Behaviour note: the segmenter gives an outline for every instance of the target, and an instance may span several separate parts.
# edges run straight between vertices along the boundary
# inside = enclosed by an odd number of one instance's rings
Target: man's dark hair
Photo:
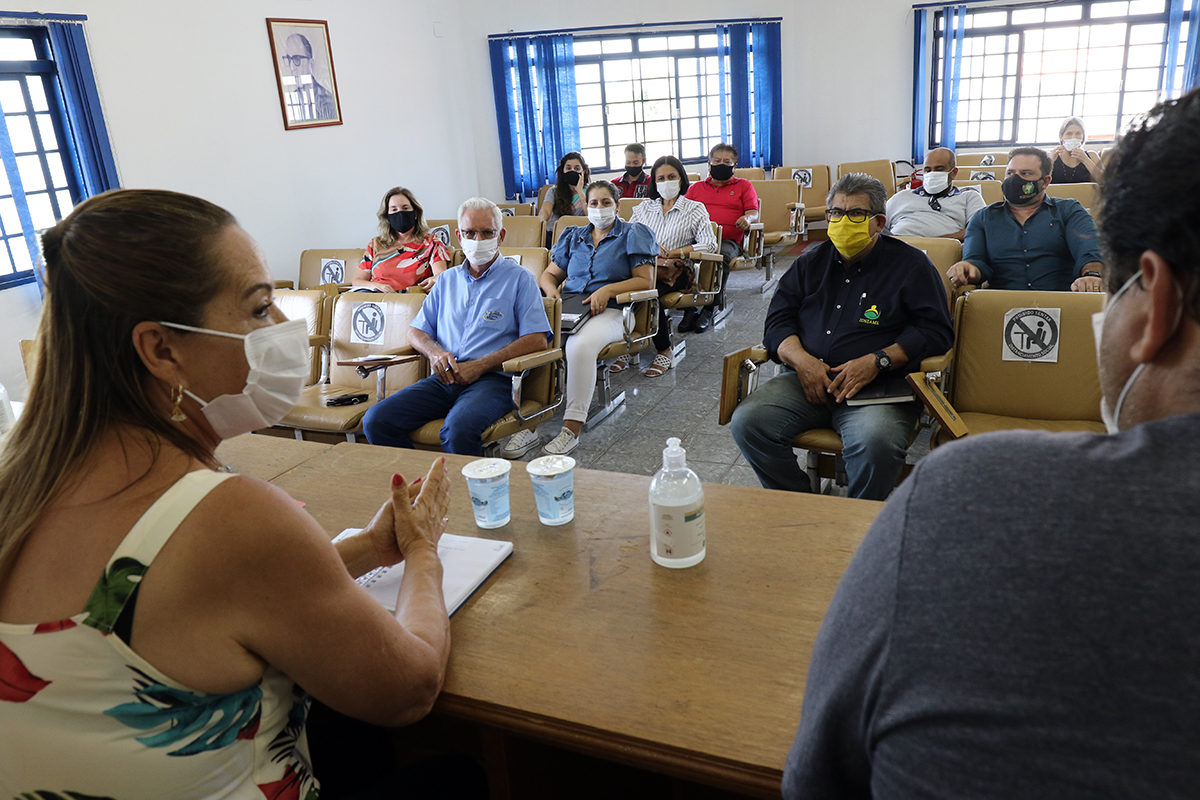
[[[718,151],[729,151],[733,153],[735,164],[738,160],[738,150],[734,145],[724,142],[719,142],[711,148],[708,156],[710,160]]]
[[[685,196],[690,185],[685,168],[679,160],[673,155],[666,155],[658,158],[654,163],[650,172],[650,181],[647,190],[647,198],[660,200],[661,196],[657,189],[655,175],[659,168],[665,165],[669,165],[677,171],[680,177],[679,197]]]
[[[1181,98],[1155,106],[1121,141],[1105,172],[1098,222],[1105,254],[1107,288],[1112,293],[1136,272],[1141,254],[1152,249],[1169,264],[1182,285],[1193,315],[1200,319],[1195,287],[1200,277],[1200,198],[1195,182],[1200,172],[1200,88]]]
[[[1008,154],[1008,162],[1018,156],[1033,156],[1039,159],[1041,166],[1041,172],[1043,178],[1051,174],[1052,168],[1052,162],[1046,151],[1037,147],[1018,147],[1011,150]]]
[[[630,143],[624,149],[624,153],[633,153],[640,156],[644,160],[646,157],[646,151],[644,145],[637,143]]]

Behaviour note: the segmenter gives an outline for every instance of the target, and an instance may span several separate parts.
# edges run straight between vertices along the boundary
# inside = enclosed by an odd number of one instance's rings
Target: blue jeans
[[[921,406],[918,402],[852,406],[841,403],[813,404],[805,397],[798,375],[789,368],[753,392],[735,411],[731,423],[732,433],[743,455],[765,488],[804,492],[813,491],[806,473],[800,466],[790,441],[799,434],[811,429],[832,428],[841,436],[849,484],[849,497],[884,501],[895,486],[902,471],[909,440],[920,414]]]
[[[369,443],[378,445],[413,448],[410,433],[430,421],[441,418],[445,420],[439,435],[443,451],[458,454],[483,456],[482,432],[515,409],[511,396],[511,377],[502,373],[494,372],[485,374],[469,386],[445,385],[435,376],[429,376],[379,402],[367,411],[363,419],[364,432]]]

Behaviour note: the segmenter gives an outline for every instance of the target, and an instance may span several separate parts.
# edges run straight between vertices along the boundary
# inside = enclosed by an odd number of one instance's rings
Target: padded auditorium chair
[[[353,277],[362,261],[364,254],[363,248],[346,248],[342,249],[311,249],[301,252],[298,287],[300,290],[313,289],[323,286],[335,286],[342,290],[350,288]]]
[[[646,201],[647,198],[621,198],[618,202],[618,215],[620,219],[627,222],[629,221],[635,207]]]
[[[973,187],[980,192],[986,204],[990,205],[994,203],[1004,201],[1000,180],[984,180],[980,181],[962,180],[954,180],[953,185],[962,189],[968,189]]]
[[[1093,182],[1082,182],[1084,183],[1060,184],[1051,183],[1047,190],[1047,195],[1056,198],[1075,199],[1094,217],[1093,209],[1098,207],[1100,198],[1099,185]]]
[[[757,181],[766,180],[765,169],[758,167],[750,167],[748,168],[735,168],[734,173],[734,177],[746,180]]]
[[[534,214],[533,203],[497,202],[496,205],[501,209],[503,216],[530,216]],[[503,213],[506,211],[510,213]]]
[[[838,178],[851,173],[864,173],[875,177],[883,183],[888,199],[895,193],[896,181],[894,165],[892,161],[885,159],[878,159],[869,161],[849,162],[838,165]]]
[[[812,166],[780,167],[775,169],[773,175],[775,180],[795,180],[793,171],[799,169],[811,171],[811,187],[801,187],[801,195],[800,200],[804,208],[804,217],[805,223],[824,223],[827,196],[831,186],[830,177],[830,168],[826,165],[810,165]]]
[[[310,360],[310,374],[306,385],[322,383],[329,370],[328,356],[329,328],[334,298],[324,291],[316,289],[302,290],[276,290],[273,295],[273,302],[289,320],[305,318],[311,347]]]
[[[990,152],[964,153],[956,153],[956,162],[957,166],[967,171],[971,168],[976,167],[980,165],[985,156],[990,155],[993,157],[993,162],[990,166],[994,167],[998,165],[1003,166],[1007,165],[1008,159],[1008,151],[992,151]]]
[[[692,251],[685,259],[693,273],[692,288],[685,292],[671,292],[660,298],[660,305],[667,310],[705,307],[715,304],[720,294],[723,271],[721,267],[723,259],[719,253],[719,245],[721,237],[721,229],[719,225],[710,222],[718,245],[718,252],[708,253]],[[673,363],[677,364],[686,355],[686,338],[677,336],[673,346]]]
[[[515,216],[504,218],[503,222],[506,233],[505,246],[517,248],[537,248],[544,247],[546,230],[544,220],[536,216]]]
[[[556,221],[551,236],[551,251],[556,246],[559,239],[565,229],[571,227],[582,227],[591,223],[586,216],[563,216]]]
[[[907,378],[939,424],[931,440],[931,448],[968,434],[1017,429],[1105,432],[1099,412],[1100,393],[1091,316],[1103,307],[1104,294],[1096,293],[972,290],[957,300],[955,318],[956,339],[951,353],[945,396],[930,388],[927,364]],[[1007,314],[1015,309],[1058,309],[1057,361],[1003,360],[1004,353],[1025,352],[1032,323],[1022,326]],[[1055,337],[1051,324],[1050,341]]]
[[[752,224],[743,241],[744,255],[731,261],[731,269],[753,266],[764,268],[763,292],[767,291],[775,285],[773,273],[775,248],[788,247],[799,240],[804,224],[803,206],[799,203],[800,190],[798,184],[791,180],[751,181],[760,201],[759,221]]]
[[[330,440],[339,436],[353,443],[362,432],[362,417],[374,403],[425,376],[427,367],[407,342],[407,332],[426,295],[414,293],[343,293],[334,300],[331,322],[329,382],[310,386],[303,391],[300,400],[276,427],[291,430],[297,439],[316,438]],[[368,400],[354,405],[327,407],[326,399],[345,394],[368,394]],[[393,356],[359,363],[345,363],[365,356]]]
[[[502,371],[512,375],[512,396],[516,409],[485,430],[482,436],[485,455],[494,457],[501,441],[521,430],[533,430],[540,424],[550,419],[562,403],[565,392],[565,363],[561,340],[561,300],[543,297],[547,316],[551,323],[553,338],[545,349],[503,362]],[[418,449],[441,450],[440,431],[446,420],[436,419],[410,433],[413,444]]]
[[[957,297],[967,289],[959,289],[951,284],[947,276],[947,270],[961,259],[962,245],[957,239],[938,237],[926,237],[898,236],[897,238],[924,252],[938,272],[947,294],[950,314],[953,317]]]

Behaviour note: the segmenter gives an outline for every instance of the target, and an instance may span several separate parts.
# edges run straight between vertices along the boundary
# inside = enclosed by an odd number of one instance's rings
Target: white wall
[[[460,200],[477,193],[501,199],[503,188],[486,38],[487,34],[597,25],[770,16],[782,16],[785,158],[792,163],[828,163],[907,154],[911,119],[911,13],[909,0],[762,0],[734,6],[715,0],[612,0],[604,4],[478,0],[269,0],[119,0],[58,0],[53,12],[88,14],[87,35],[123,186],[168,188],[197,194],[229,208],[263,247],[276,278],[295,278],[302,248],[364,246],[372,234],[377,203],[384,190],[397,183],[413,188],[431,218],[452,216]],[[266,17],[321,19],[328,21],[345,125],[284,132],[265,24]],[[39,304],[35,287],[0,291],[0,380],[16,399],[24,396],[25,384],[16,341],[33,336]],[[12,2],[6,10],[47,10],[40,3]]]

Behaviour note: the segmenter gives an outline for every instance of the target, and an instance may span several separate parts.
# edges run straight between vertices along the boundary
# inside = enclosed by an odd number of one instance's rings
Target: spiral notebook
[[[513,551],[512,542],[443,534],[438,545],[439,557],[443,565],[443,591],[448,614],[453,615],[466,600]],[[377,568],[358,578],[357,582],[388,610],[395,611],[398,591],[406,565],[402,562],[397,565]],[[334,542],[359,532],[358,528],[348,528],[335,537]]]

